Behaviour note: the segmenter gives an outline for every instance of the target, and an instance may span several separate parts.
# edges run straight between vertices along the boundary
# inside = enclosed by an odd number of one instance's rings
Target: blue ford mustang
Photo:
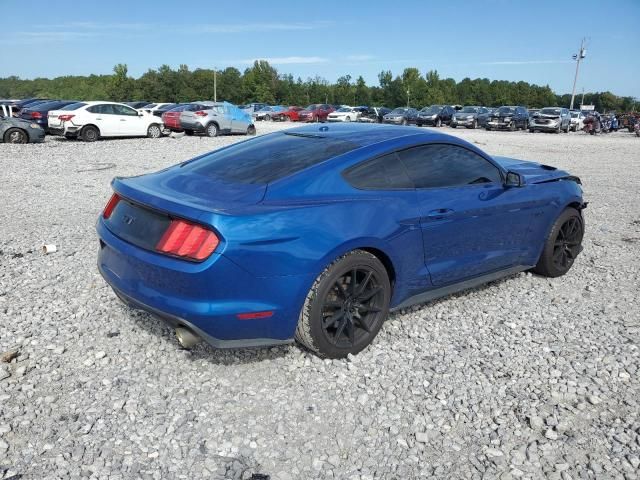
[[[244,347],[299,342],[323,357],[336,358],[359,352],[374,339],[389,311],[429,300],[527,269],[552,278],[567,273],[580,251],[584,228],[581,180],[549,165],[491,156],[459,138],[422,129],[382,125],[348,124],[326,126],[312,125],[261,136],[208,153],[156,173],[112,180],[114,193],[97,223],[100,246],[98,264],[101,274],[125,303],[158,315],[174,327],[180,344],[188,348],[202,339],[216,347]]]

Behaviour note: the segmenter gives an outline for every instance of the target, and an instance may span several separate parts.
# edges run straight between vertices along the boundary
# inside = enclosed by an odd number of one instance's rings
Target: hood
[[[263,199],[267,185],[232,183],[226,182],[221,179],[184,169],[179,165],[155,173],[132,177],[115,177],[112,183],[113,189],[124,197],[163,211],[167,211],[187,217],[194,218],[194,209],[198,212],[217,212],[248,205],[254,205]]]
[[[478,114],[479,113],[469,112],[457,112],[453,115],[457,118],[465,118],[468,116],[476,117]]]
[[[18,117],[12,117],[8,118],[0,117],[0,123],[9,123],[7,124],[23,127],[27,127],[33,123],[35,124],[35,122],[25,119]]]
[[[508,157],[498,156],[491,157],[502,167],[506,170],[515,172],[523,176],[526,184],[532,184],[545,182],[567,177],[570,177],[569,173],[551,166],[534,162],[516,159]]]

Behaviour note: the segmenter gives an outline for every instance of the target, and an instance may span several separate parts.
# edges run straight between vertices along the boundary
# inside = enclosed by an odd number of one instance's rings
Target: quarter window
[[[359,164],[347,170],[344,174],[345,178],[354,188],[382,190],[413,189],[414,185],[409,178],[405,169],[397,154],[392,153]]]
[[[502,179],[498,168],[479,155],[465,148],[453,145],[443,144],[433,144],[408,149],[397,153],[404,164],[410,178],[417,188],[437,188],[461,186],[486,183],[501,183]]]

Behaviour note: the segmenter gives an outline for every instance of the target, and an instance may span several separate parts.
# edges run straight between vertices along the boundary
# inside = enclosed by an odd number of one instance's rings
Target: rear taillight
[[[156,250],[162,253],[183,257],[195,260],[203,260],[210,256],[219,244],[219,240],[215,233],[201,226],[187,222],[183,220],[174,219],[156,246]]]
[[[42,114],[40,112],[34,111],[33,113],[32,111],[30,115],[32,119],[40,119],[42,118]]]
[[[204,111],[198,111],[194,112],[196,114],[194,115],[205,117],[203,116],[207,116],[207,113]]]
[[[59,120],[64,121],[68,121],[72,119],[75,115],[71,114],[66,114],[62,115],[59,115]]]
[[[120,198],[118,194],[114,193],[111,197],[104,209],[102,214],[104,219],[108,219],[111,215],[116,206],[120,200]]]

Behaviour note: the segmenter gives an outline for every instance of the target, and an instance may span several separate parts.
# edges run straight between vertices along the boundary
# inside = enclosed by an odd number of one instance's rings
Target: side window
[[[93,105],[89,107],[85,110],[91,113],[101,113],[100,110],[101,105]]]
[[[406,168],[410,178],[417,188],[437,188],[461,186],[486,183],[501,183],[502,179],[498,168],[479,155],[465,148],[453,145],[443,144],[434,144],[409,149],[399,152],[399,156]]]
[[[110,107],[112,107],[115,114],[120,115],[133,116],[137,116],[138,112],[135,110],[127,106],[121,105],[110,105]]]
[[[396,153],[392,153],[359,164],[346,170],[343,175],[346,180],[355,188],[381,190],[413,189],[414,187]]]

